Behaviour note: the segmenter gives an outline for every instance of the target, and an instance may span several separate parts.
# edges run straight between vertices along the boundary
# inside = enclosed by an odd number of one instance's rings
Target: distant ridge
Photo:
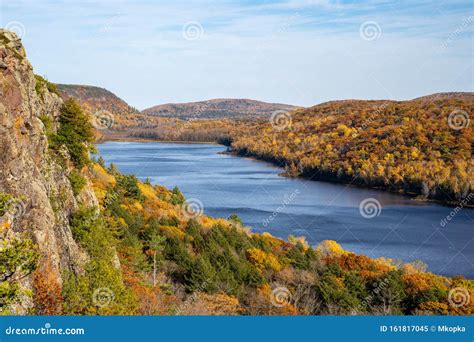
[[[224,118],[267,118],[271,116],[274,111],[291,111],[302,107],[285,104],[275,103],[270,103],[247,99],[210,99],[212,100],[184,103],[171,103],[159,105],[143,110],[144,114],[156,116],[180,118],[180,119],[199,118],[215,119]]]
[[[436,93],[429,95],[424,96],[413,99],[414,100],[430,100],[449,99],[456,98],[473,100],[474,98],[474,93],[472,92],[442,92],[440,93]]]
[[[83,106],[89,111],[94,112],[104,110],[117,114],[124,114],[138,111],[113,93],[106,89],[94,86],[84,85],[56,84],[61,96],[64,100],[70,97],[76,98],[80,103]]]

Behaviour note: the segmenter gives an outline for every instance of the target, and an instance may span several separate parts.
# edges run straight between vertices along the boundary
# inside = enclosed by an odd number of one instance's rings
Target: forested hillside
[[[14,33],[0,30],[0,53],[5,61],[0,71],[0,125],[3,131],[0,140],[2,148],[0,172],[0,314],[79,315],[171,314],[256,315],[321,314],[472,314],[474,282],[460,277],[448,278],[428,273],[420,263],[404,264],[382,258],[375,259],[345,251],[334,241],[325,241],[315,248],[300,238],[290,236],[287,242],[267,234],[253,234],[235,214],[227,219],[207,217],[196,199],[185,199],[178,188],[171,190],[139,180],[134,176],[121,174],[113,164],[107,167],[99,156],[89,157],[95,152],[92,118],[73,98],[63,102],[56,94],[54,84],[34,75],[21,42]]]
[[[122,115],[124,114],[138,112],[137,110],[130,106],[123,100],[108,90],[103,88],[93,86],[83,85],[59,84],[55,84],[61,97],[66,100],[70,97],[75,98],[85,109],[94,113],[100,111],[107,111],[116,114]]]
[[[401,102],[389,101],[359,101],[353,100],[328,102],[310,108],[282,114],[270,120],[240,126],[231,131],[232,149],[239,154],[250,155],[286,166],[290,175],[298,175],[317,180],[324,180],[373,187],[418,195],[427,198],[456,203],[462,202],[474,189],[474,163],[472,155],[473,130],[469,120],[474,102],[472,93],[456,93],[449,96],[435,95],[414,100]],[[472,196],[466,202],[474,203]]]
[[[159,105],[143,110],[144,114],[153,116],[170,117],[182,119],[221,119],[225,118],[242,119],[268,118],[276,111],[289,111],[299,108],[292,105],[273,103],[269,103],[247,99],[212,99],[212,100],[184,103],[172,103]]]

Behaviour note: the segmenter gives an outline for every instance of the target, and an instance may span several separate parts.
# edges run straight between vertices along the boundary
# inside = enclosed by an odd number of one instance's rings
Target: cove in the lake
[[[418,202],[400,195],[374,190],[301,179],[292,179],[278,176],[283,170],[268,163],[219,153],[226,149],[219,145],[195,144],[116,142],[107,142],[97,146],[107,164],[114,163],[122,173],[134,174],[142,180],[149,178],[151,182],[171,188],[178,186],[188,199],[195,198],[203,203],[205,213],[212,216],[228,218],[234,212],[255,232],[268,232],[285,240],[289,235],[305,236],[310,244],[315,245],[323,240],[336,240],[344,249],[374,257],[387,257],[408,262],[420,260],[427,264],[430,272],[446,275],[463,275],[467,278],[474,278],[474,251],[473,247],[474,233],[474,209],[463,208],[446,224],[441,223],[454,209],[431,203]],[[366,199],[376,199],[381,205],[381,210],[374,213],[369,211],[361,215],[359,204]]]

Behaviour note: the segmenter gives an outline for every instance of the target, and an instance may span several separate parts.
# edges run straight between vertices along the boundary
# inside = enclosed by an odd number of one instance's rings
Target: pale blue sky
[[[30,59],[37,73],[44,75],[53,82],[97,85],[109,89],[139,109],[162,103],[194,101],[222,97],[245,98],[310,106],[328,100],[351,98],[376,99],[407,99],[442,91],[473,91],[473,36],[474,14],[473,2],[465,0],[427,1],[376,0],[360,1],[305,0],[267,1],[172,1],[80,0],[75,1],[31,0],[0,0],[0,23],[21,33]]]

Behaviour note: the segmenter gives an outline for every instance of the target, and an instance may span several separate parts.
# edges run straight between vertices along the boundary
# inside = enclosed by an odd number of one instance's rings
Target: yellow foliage
[[[302,247],[303,245],[305,252],[309,247],[309,245],[307,241],[305,236],[301,236],[297,237],[298,236],[289,235],[288,238],[288,242],[294,245],[295,245],[298,243],[302,244]]]
[[[138,182],[138,186],[142,194],[143,195],[144,195],[146,199],[153,200],[157,199],[154,188],[150,185],[142,183],[143,182]]]
[[[276,271],[281,271],[282,266],[278,260],[273,254],[265,252],[257,248],[251,248],[246,251],[249,261],[255,265],[259,271],[263,271],[265,269],[270,269]]]
[[[1,218],[0,221],[0,234],[9,229],[11,225],[11,223],[10,219],[5,218]]]
[[[94,163],[93,165],[92,163],[94,185],[99,188],[105,189],[109,185],[113,187],[116,183],[116,180],[114,176],[110,174],[100,165],[96,163]]]
[[[323,256],[333,255],[344,254],[345,252],[342,248],[336,241],[332,240],[324,240],[317,246],[316,251]]]
[[[449,306],[445,303],[435,302],[430,301],[428,302],[424,302],[420,304],[419,308],[416,313],[420,315],[447,315]]]
[[[162,233],[168,237],[176,237],[182,240],[184,240],[185,234],[183,231],[178,228],[174,226],[160,226],[160,228],[159,228]]]

